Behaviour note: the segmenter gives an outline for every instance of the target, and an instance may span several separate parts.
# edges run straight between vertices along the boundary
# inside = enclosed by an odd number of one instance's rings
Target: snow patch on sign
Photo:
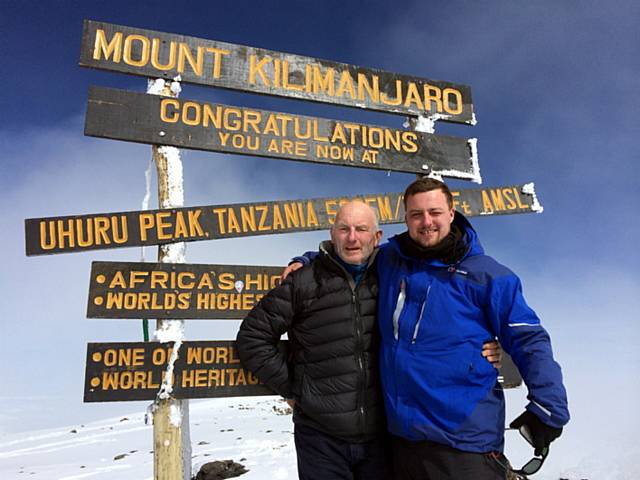
[[[181,79],[181,75],[176,75],[178,76],[174,77],[172,82],[171,83],[170,88],[175,97],[178,97],[181,92],[181,83],[180,85]]]
[[[421,115],[417,117],[415,127],[414,126],[415,131],[433,134],[435,131],[435,123],[437,119],[438,119],[436,115],[426,116],[421,116]]]
[[[535,185],[533,181],[524,185],[523,186],[521,191],[525,194],[532,195],[533,201],[531,208],[533,212],[540,213],[544,212],[544,207],[540,203],[535,192]]]
[[[479,161],[477,147],[477,138],[470,138],[467,142],[471,151],[472,171],[473,177],[469,179],[475,183],[482,184],[482,180],[480,172]]]
[[[162,94],[165,87],[165,80],[160,78],[156,79],[149,79],[147,85],[147,94],[160,95]]]
[[[471,154],[470,159],[472,164],[471,171],[467,172],[453,169],[449,170],[445,169],[439,170],[433,170],[427,175],[431,178],[448,177],[469,180],[475,183],[482,184],[482,180],[480,172],[477,150],[477,139],[473,138],[467,141]],[[428,165],[423,165],[424,170],[428,169]]]

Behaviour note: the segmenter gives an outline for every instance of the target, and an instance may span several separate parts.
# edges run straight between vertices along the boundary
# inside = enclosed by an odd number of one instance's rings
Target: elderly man
[[[321,243],[319,258],[308,267],[294,273],[282,284],[271,291],[252,311],[242,323],[237,340],[237,347],[243,365],[256,374],[261,381],[289,400],[294,409],[295,437],[300,479],[357,479],[370,480],[390,478],[385,416],[378,371],[379,336],[376,321],[378,281],[374,266],[381,234],[374,211],[364,203],[355,201],[342,206],[331,229],[331,241]],[[287,331],[290,342],[289,358],[277,348],[279,338]],[[484,355],[493,359],[495,344],[489,344]]]
[[[363,202],[351,202],[340,209],[331,231],[331,241],[321,243],[319,258],[309,267],[297,271],[262,299],[242,323],[237,338],[238,352],[243,365],[277,393],[293,401],[298,472],[301,479],[389,479],[389,449],[386,445],[384,409],[379,383],[378,364],[379,340],[376,322],[377,279],[373,268],[376,251],[381,235],[374,212]],[[287,331],[289,339],[289,359],[277,347],[280,338]]]

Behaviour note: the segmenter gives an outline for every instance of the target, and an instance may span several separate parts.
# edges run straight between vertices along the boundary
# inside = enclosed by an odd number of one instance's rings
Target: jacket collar
[[[484,254],[484,250],[479,240],[477,233],[471,224],[464,215],[457,211],[456,211],[454,215],[453,223],[458,226],[464,234],[465,240],[467,244],[467,252],[460,261],[472,256],[480,255]],[[395,235],[389,239],[389,243],[400,256],[406,260],[415,262],[421,260],[405,255],[400,249],[397,238],[400,235]],[[434,266],[447,267],[450,266],[439,260],[434,260],[426,262],[427,263]]]

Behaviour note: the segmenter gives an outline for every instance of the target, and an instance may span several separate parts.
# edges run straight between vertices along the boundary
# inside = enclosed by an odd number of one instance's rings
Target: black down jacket
[[[306,425],[346,441],[359,442],[370,440],[385,431],[384,407],[379,383],[378,364],[379,337],[376,323],[377,281],[372,254],[367,270],[357,285],[346,271],[332,256],[332,244],[324,241],[320,249],[320,257],[309,265],[293,273],[280,285],[269,292],[254,308],[244,320],[237,337],[237,349],[243,366],[254,373],[262,382],[284,397],[295,399],[294,422]],[[288,355],[277,348],[280,337],[288,331],[289,342]]]

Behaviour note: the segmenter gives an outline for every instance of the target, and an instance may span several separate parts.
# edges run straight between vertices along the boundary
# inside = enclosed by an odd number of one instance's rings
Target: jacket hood
[[[454,215],[453,223],[463,232],[464,240],[468,248],[467,252],[461,260],[463,260],[471,256],[482,255],[484,254],[484,250],[480,242],[476,231],[466,217],[457,210]],[[397,251],[399,255],[406,259],[415,260],[404,254],[401,250],[398,241],[398,237],[402,234],[398,234],[389,239],[389,244]],[[439,260],[434,260],[428,263],[438,266],[448,266]]]

